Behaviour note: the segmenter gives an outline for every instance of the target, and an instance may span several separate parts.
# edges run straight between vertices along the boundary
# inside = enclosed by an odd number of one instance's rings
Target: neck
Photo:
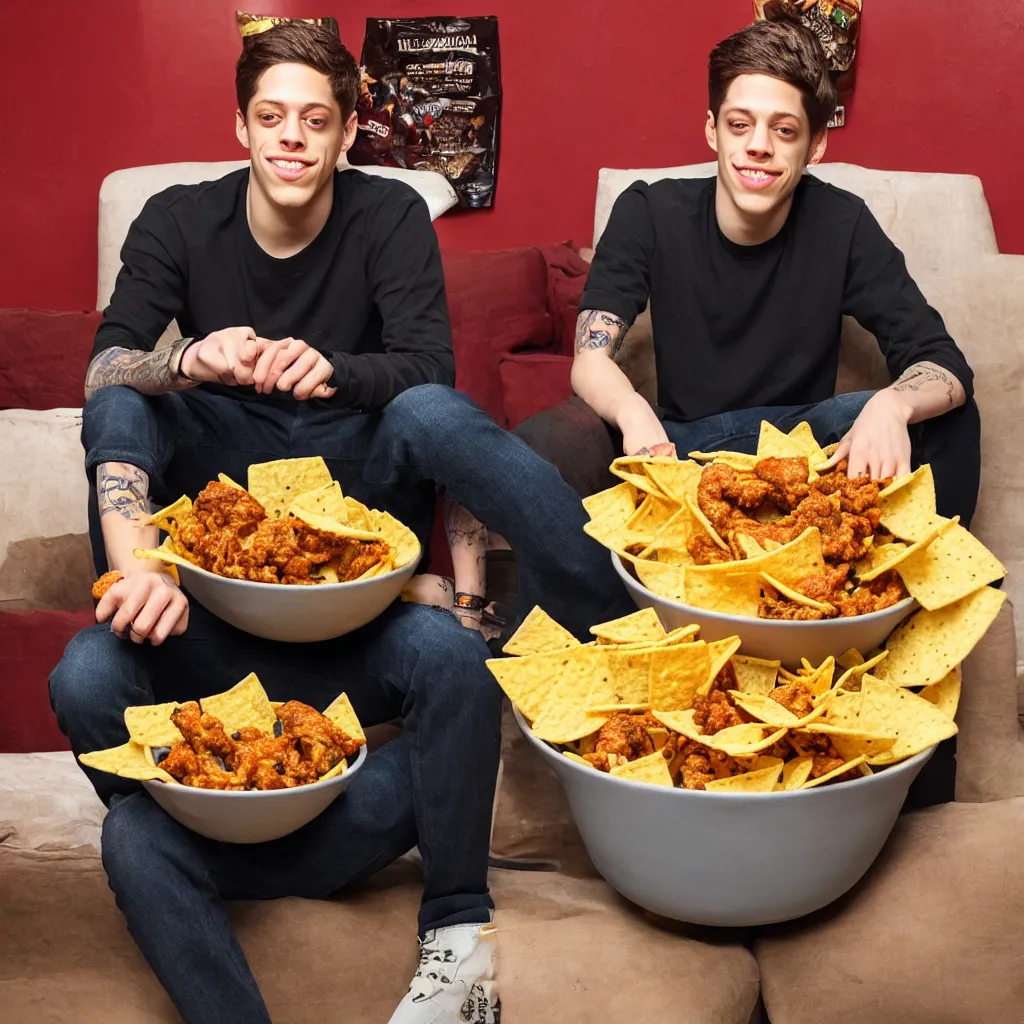
[[[782,229],[791,210],[793,199],[792,194],[778,207],[760,216],[753,216],[739,209],[735,204],[725,188],[720,187],[716,188],[715,211],[718,225],[723,235],[734,244],[750,246],[761,244],[774,238]]]
[[[299,252],[312,242],[324,227],[332,209],[334,193],[333,179],[329,179],[308,204],[294,208],[282,207],[273,203],[265,193],[250,180],[246,197],[248,225],[255,240],[266,253],[277,258],[286,258]]]

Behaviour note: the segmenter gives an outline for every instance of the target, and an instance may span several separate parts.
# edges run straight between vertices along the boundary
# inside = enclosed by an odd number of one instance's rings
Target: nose
[[[760,121],[754,125],[753,130],[748,137],[746,149],[749,155],[763,158],[770,157],[773,153],[771,130],[767,122]]]
[[[292,152],[301,150],[305,147],[302,119],[297,111],[291,111],[282,119],[279,141],[282,148]]]

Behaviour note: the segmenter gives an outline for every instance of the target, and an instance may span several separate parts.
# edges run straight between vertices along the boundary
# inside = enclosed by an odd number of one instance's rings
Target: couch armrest
[[[514,431],[538,454],[558,468],[564,479],[583,497],[611,486],[616,482],[607,469],[618,454],[606,424],[581,398],[575,397],[524,420]]]

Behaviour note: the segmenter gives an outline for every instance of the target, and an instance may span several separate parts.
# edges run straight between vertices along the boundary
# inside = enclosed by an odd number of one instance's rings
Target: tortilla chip
[[[829,457],[817,442],[809,423],[803,421],[789,431],[787,436],[793,441],[799,445],[802,450],[802,454],[806,455],[812,472],[814,471],[814,467],[827,462]]]
[[[141,781],[148,780],[158,780],[177,785],[176,780],[166,771],[152,764],[146,759],[144,746],[130,740],[117,747],[81,754],[78,759],[85,766],[127,778]]]
[[[757,720],[775,728],[785,727],[790,728],[801,727],[822,717],[826,710],[824,706],[815,709],[807,715],[801,718],[768,695],[747,694],[740,691],[729,691],[729,694],[737,705]]]
[[[760,581],[756,574],[743,572],[722,573],[717,565],[703,566],[694,566],[686,570],[685,581],[685,603],[704,610],[753,618],[757,617],[761,591]],[[746,563],[722,563],[729,566]]]
[[[612,643],[633,643],[654,640],[664,637],[667,633],[653,608],[645,608],[620,618],[590,627],[590,633],[600,640],[606,640]]]
[[[737,678],[737,686],[740,691],[746,693],[766,695],[775,687],[781,662],[777,661],[750,657],[737,654],[730,658]]]
[[[330,769],[319,777],[318,781],[324,781],[342,775],[347,769],[347,762],[344,757]]]
[[[836,663],[845,670],[864,663],[864,659],[860,652],[853,648],[850,648],[842,654],[836,659]]]
[[[573,698],[581,710],[586,706],[589,693],[590,681],[580,682],[576,677],[580,675],[570,650],[565,649],[549,653],[535,654],[528,657],[516,657],[488,659],[485,663],[510,701],[527,719],[536,720],[544,709],[556,687],[563,689],[571,688],[575,691]]]
[[[867,675],[862,682],[860,722],[862,728],[873,733],[893,735],[897,738],[891,749],[869,759],[872,765],[892,764],[912,756],[956,734],[959,730],[953,720],[935,705],[903,687],[896,686]]]
[[[698,738],[701,743],[730,755],[735,756],[758,753],[773,746],[785,736],[788,730],[783,727],[766,734],[765,730],[772,727],[755,723],[731,726],[712,735],[700,735]]]
[[[871,569],[860,574],[859,578],[861,583],[869,582],[883,573],[903,564],[926,549],[935,541],[954,527],[957,523],[957,518],[951,520],[944,520],[934,525],[920,540],[901,550],[897,550],[886,560],[873,565]]]
[[[168,536],[158,549],[135,549],[133,553],[136,558],[158,560],[166,564],[181,565],[195,570],[199,572],[206,572],[210,575],[206,570],[194,564],[190,559],[183,556],[174,549],[172,539]]]
[[[1006,598],[1004,591],[985,586],[956,602],[934,611],[921,610],[911,616],[895,629],[886,642],[889,657],[874,671],[877,677],[899,686],[923,686],[939,682],[964,660],[995,620]]]
[[[809,454],[806,445],[802,439],[798,437],[794,438],[784,433],[768,421],[761,421],[757,450],[758,461],[767,458],[807,458]]]
[[[157,526],[161,530],[174,536],[177,532],[179,525],[191,518],[193,506],[191,499],[187,496],[183,496],[170,505],[152,514],[149,520],[149,524]]]
[[[798,756],[785,763],[783,767],[781,781],[776,787],[780,790],[796,790],[802,788],[809,778],[813,767],[814,755],[808,754]]]
[[[347,694],[343,692],[337,697],[324,709],[323,714],[344,732],[350,739],[366,743],[366,736]]]
[[[273,729],[277,716],[256,674],[252,672],[227,691],[204,698],[199,702],[202,711],[219,718],[227,734],[248,727],[256,727],[269,734]]]
[[[962,670],[960,666],[956,666],[948,675],[938,682],[924,688],[917,695],[932,703],[951,719],[955,717],[960,698],[962,682]]]
[[[579,647],[581,643],[572,634],[553,619],[539,606],[535,606],[528,614],[515,632],[502,649],[505,654],[519,656],[547,653]]]
[[[634,568],[639,581],[651,592],[674,601],[684,602],[686,590],[687,567],[642,560],[633,560]]]
[[[631,781],[672,788],[673,784],[666,760],[661,753],[657,752],[635,760],[621,763],[610,769],[610,774],[618,778]]]
[[[295,498],[325,487],[331,483],[332,477],[322,457],[285,459],[250,465],[248,469],[248,491],[264,508],[270,518],[283,518]]]
[[[332,519],[343,524],[348,524],[349,514],[349,508],[338,481],[333,480],[324,486],[296,497],[289,506],[289,511],[299,509]]]
[[[611,522],[622,523],[636,510],[636,489],[632,484],[623,482],[584,498],[582,504],[591,520],[608,518]]]
[[[742,642],[740,636],[732,636],[707,643],[711,662],[707,682],[713,682],[740,648]]]
[[[835,659],[830,656],[809,674],[803,677],[804,686],[810,691],[815,698],[829,691],[833,686],[835,667]]]
[[[170,717],[173,711],[182,706],[180,702],[173,701],[160,704],[127,707],[124,712],[124,721],[132,741],[142,746],[156,747],[171,746],[185,739]]]
[[[688,453],[689,458],[698,462],[717,462],[725,464],[738,471],[743,472],[752,471],[758,460],[758,456],[753,454],[725,451],[717,451],[707,452],[693,451]]]
[[[826,723],[815,722],[801,728],[807,733],[827,736],[841,758],[848,761],[856,759],[862,755],[868,759],[876,757],[892,749],[896,742],[897,737],[893,734],[872,733],[861,729],[851,729]]]
[[[551,743],[560,744],[580,739],[598,731],[607,721],[609,716],[596,715],[588,716],[581,709],[559,704],[546,706],[540,716],[532,723],[531,734],[541,740]]]
[[[635,713],[644,712],[650,710],[650,704],[645,702],[629,704],[617,703],[603,704],[584,707],[584,713],[587,715],[600,715],[604,716],[613,715],[619,713]]]
[[[848,772],[865,764],[867,760],[866,756],[861,755],[847,762],[833,770],[817,778],[805,782],[801,789],[805,790],[823,785]]]
[[[953,524],[921,550],[909,549],[899,570],[901,578],[911,594],[925,610],[936,610],[967,596],[975,590],[1005,577],[1007,569],[985,546],[967,530],[958,524]]]
[[[726,551],[729,551],[729,547],[725,540],[721,538],[713,526],[701,510],[695,498],[687,495],[685,505],[691,515],[705,532],[717,546]]]
[[[230,477],[223,473],[218,473],[217,479],[221,483],[239,490],[244,490],[244,488]]]
[[[765,572],[758,573],[761,582],[774,589],[782,596],[793,602],[819,611],[828,614],[835,613],[835,608],[830,604],[813,599],[788,586]]]
[[[773,792],[782,776],[783,767],[780,759],[779,763],[762,768],[724,778],[720,778],[705,784],[705,790],[711,792],[725,792],[744,793]]]
[[[693,698],[699,688],[707,681],[711,662],[711,655],[707,644],[701,640],[696,642],[651,650],[649,657],[649,700],[652,708],[663,711],[685,710],[692,706]]]
[[[380,539],[380,532],[372,529],[362,529],[310,510],[299,503],[288,505],[286,512],[297,520],[316,530],[320,531],[326,534],[347,539],[372,541]]]
[[[592,764],[583,757],[573,752],[566,750],[562,751],[562,753],[565,757],[583,766],[597,770],[596,766]]]
[[[766,553],[770,549],[761,545],[752,535],[741,533],[736,533],[735,538],[736,545],[740,548],[745,559],[755,558]]]
[[[420,542],[415,533],[403,523],[386,511],[376,510],[366,510],[364,521],[365,527],[387,543],[391,550],[391,561],[393,568],[400,568],[407,565],[420,556],[421,550]],[[353,513],[350,499],[346,499],[349,509],[349,520],[347,526],[355,531],[361,528],[357,516]]]
[[[922,540],[941,520],[936,510],[934,480],[930,465],[925,464],[912,473],[895,480],[886,488],[881,491],[879,504],[881,525],[896,537],[911,542]]]
[[[688,497],[696,501],[696,494],[702,471],[700,466],[693,462],[676,460],[669,462],[651,462],[646,467],[646,475],[655,485],[660,492],[673,501],[683,505]]]

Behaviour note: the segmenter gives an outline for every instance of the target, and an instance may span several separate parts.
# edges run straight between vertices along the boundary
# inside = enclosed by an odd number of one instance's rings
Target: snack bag
[[[266,31],[280,24],[292,21],[300,21],[325,27],[335,34],[339,34],[339,28],[336,19],[330,17],[302,19],[278,16],[273,16],[236,11],[236,23],[239,33],[243,40]]]
[[[755,20],[771,20],[788,15],[797,18],[817,36],[823,48],[838,89],[840,104],[828,127],[842,127],[845,122],[844,106],[853,90],[855,82],[855,57],[862,13],[862,0],[753,0]]]
[[[497,18],[489,16],[462,18],[368,19],[361,58],[363,68],[357,138],[347,157],[353,165],[374,164],[440,172],[450,180],[463,207],[474,209],[492,206],[497,170],[500,80]]]

